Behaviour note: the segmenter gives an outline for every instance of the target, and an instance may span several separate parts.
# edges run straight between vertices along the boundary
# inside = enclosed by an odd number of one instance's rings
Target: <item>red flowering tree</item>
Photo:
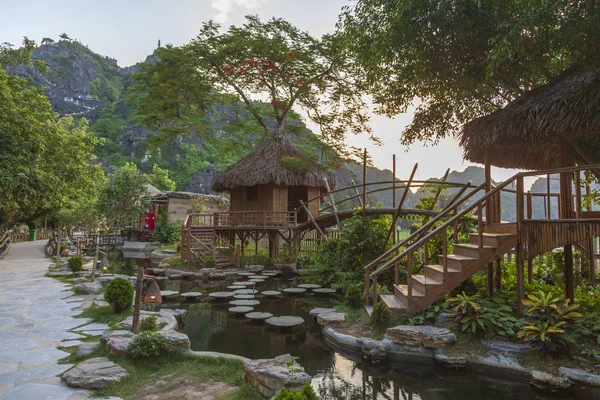
[[[318,126],[321,140],[338,150],[345,150],[343,143],[346,133],[371,133],[368,123],[368,107],[364,99],[365,91],[353,61],[348,55],[338,36],[329,34],[317,39],[280,18],[264,22],[254,16],[248,16],[245,24],[240,27],[231,26],[226,32],[219,32],[219,25],[212,22],[205,23],[198,36],[186,45],[180,47],[166,46],[156,50],[157,62],[144,66],[136,78],[136,90],[145,120],[158,126],[164,132],[176,133],[192,129],[199,132],[198,122],[215,103],[236,102],[243,104],[266,134],[284,125],[291,112],[295,109]],[[278,126],[269,125],[268,119],[275,120]]]

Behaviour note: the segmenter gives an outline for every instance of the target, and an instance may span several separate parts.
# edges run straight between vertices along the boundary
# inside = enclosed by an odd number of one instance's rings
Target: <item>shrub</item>
[[[268,269],[273,268],[274,264],[274,260],[270,257],[266,255],[260,254],[256,255],[250,256],[244,256],[243,259],[243,264],[244,266],[253,265],[261,265]]]
[[[345,299],[349,306],[356,309],[360,307],[362,303],[362,294],[360,290],[356,285],[353,284],[349,286],[348,287],[345,294]]]
[[[156,357],[166,352],[166,340],[161,334],[150,332],[141,332],[133,339],[128,349],[128,355],[134,358]]]
[[[577,305],[569,305],[569,299],[563,301],[560,297],[550,293],[540,291],[536,294],[527,295],[528,299],[523,300],[523,304],[529,307],[527,311],[528,317],[516,336],[531,342],[540,349],[555,351],[562,347],[565,347],[574,341],[570,331],[572,330],[574,320],[583,316],[579,312],[575,311],[578,307]]]
[[[106,301],[111,305],[116,313],[120,313],[124,310],[128,309],[132,306],[134,289],[132,284],[126,279],[118,277],[114,279],[107,285],[104,296]]]
[[[370,319],[370,325],[378,329],[384,329],[388,327],[390,323],[391,319],[391,312],[381,300],[374,307]]]
[[[152,331],[156,329],[157,327],[157,322],[156,324],[157,318],[154,316],[147,316],[140,321],[139,328],[140,331]]]
[[[290,390],[284,387],[280,390],[278,394],[274,398],[274,400],[319,400],[319,397],[318,397],[308,382],[301,389],[297,390]]]
[[[162,213],[158,218],[153,234],[153,239],[167,245],[172,244],[176,242],[180,239],[181,235],[181,224],[173,223],[168,222],[168,214]]]
[[[83,268],[83,261],[81,257],[77,256],[73,257],[68,260],[68,268],[74,273],[82,270]]]
[[[214,257],[210,256],[206,258],[205,266],[208,268],[212,268],[216,267],[216,260]]]
[[[492,315],[485,310],[477,301],[480,297],[477,295],[468,296],[463,290],[462,294],[459,294],[455,297],[448,299],[448,302],[456,306],[455,309],[456,314],[455,319],[461,323],[463,331],[469,331],[472,333],[483,333],[492,329]]]

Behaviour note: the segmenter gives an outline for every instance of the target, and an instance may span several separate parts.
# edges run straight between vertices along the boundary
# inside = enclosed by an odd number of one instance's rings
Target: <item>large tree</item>
[[[265,22],[249,15],[245,24],[240,27],[232,26],[225,32],[220,32],[219,25],[212,22],[205,23],[198,36],[188,44],[180,47],[167,46],[156,49],[157,62],[145,65],[136,77],[135,94],[143,120],[146,124],[161,131],[168,137],[187,132],[204,133],[211,108],[215,103],[238,102],[243,104],[266,136],[284,125],[293,109],[302,110],[307,117],[319,126],[321,139],[332,146],[343,150],[343,139],[347,133],[371,133],[368,123],[368,108],[364,99],[365,88],[357,78],[355,67],[339,36],[329,34],[317,39],[281,19],[273,19]],[[266,111],[258,101],[266,101],[271,106]],[[274,119],[277,126],[269,126],[266,116]]]
[[[543,84],[571,65],[598,66],[600,58],[600,2],[587,0],[359,0],[353,6],[346,8],[340,19],[340,26],[346,36],[348,47],[361,65],[380,113],[391,116],[404,112],[418,97],[422,102],[417,108],[413,121],[403,133],[402,142],[407,145],[417,140],[436,141],[457,131],[464,122],[496,110],[530,89]]]
[[[25,80],[14,76],[7,72],[13,65],[35,63],[43,70],[44,64],[31,59],[30,52],[35,47],[35,43],[26,39],[23,47],[18,49],[5,45],[0,46],[0,223],[1,227],[20,221],[32,224],[42,217],[55,215],[58,211],[75,203],[87,196],[94,182],[102,179],[103,174],[99,167],[90,163],[96,141],[95,137],[88,129],[87,121],[83,119],[75,123],[72,118],[61,118],[53,111],[49,102],[41,90],[29,86]]]

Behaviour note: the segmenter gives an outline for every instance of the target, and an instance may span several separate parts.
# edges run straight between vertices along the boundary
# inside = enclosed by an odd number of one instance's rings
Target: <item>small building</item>
[[[153,206],[153,212],[157,215],[161,212],[167,212],[169,217],[169,222],[174,223],[183,223],[192,209],[192,201],[195,199],[201,199],[204,207],[204,211],[208,213],[222,211],[227,209],[229,204],[227,198],[216,195],[210,195],[190,192],[178,191],[160,191],[151,185],[147,185],[150,201]]]

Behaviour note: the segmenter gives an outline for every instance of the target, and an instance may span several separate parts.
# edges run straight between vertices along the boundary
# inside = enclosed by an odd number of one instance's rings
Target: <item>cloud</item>
[[[217,13],[214,18],[215,21],[219,23],[223,23],[228,20],[228,14],[234,11],[234,8],[241,8],[245,10],[250,10],[258,7],[263,4],[269,1],[267,0],[212,0],[211,7],[217,11]]]

